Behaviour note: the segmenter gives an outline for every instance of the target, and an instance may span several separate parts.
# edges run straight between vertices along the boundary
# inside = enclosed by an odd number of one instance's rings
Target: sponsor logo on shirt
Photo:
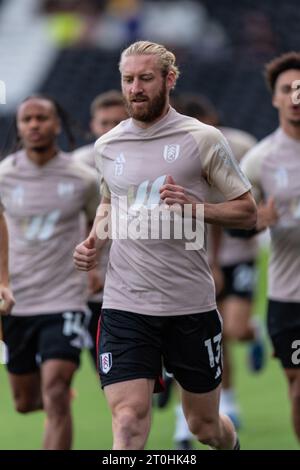
[[[44,215],[40,215],[31,217],[26,221],[24,228],[24,234],[26,239],[31,241],[36,240],[44,241],[49,240],[52,236],[55,230],[57,221],[59,220],[61,214],[60,210],[56,209],[49,213]]]
[[[103,373],[106,374],[108,373],[112,366],[112,353],[109,352],[107,353],[100,354],[100,368]]]
[[[164,160],[168,163],[172,163],[175,161],[176,161],[179,156],[180,149],[180,145],[178,144],[169,144],[164,146],[164,152],[163,157],[164,155]]]
[[[152,182],[148,180],[143,181],[138,187],[136,192],[134,201],[131,204],[131,197],[127,197],[130,204],[129,211],[134,212],[139,211],[143,207],[150,209],[152,209],[160,203],[160,194],[159,190],[164,183],[167,175],[162,175]]]
[[[124,171],[124,167],[125,161],[126,163],[125,157],[123,153],[119,153],[121,154],[116,158],[115,163],[115,168],[114,172],[115,176],[122,176]]]

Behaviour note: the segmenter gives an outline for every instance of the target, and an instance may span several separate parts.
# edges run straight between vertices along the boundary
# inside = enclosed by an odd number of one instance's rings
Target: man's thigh
[[[206,393],[211,391],[218,387],[222,379],[222,321],[217,309],[212,311],[189,315],[175,316],[169,319],[165,327],[163,354],[165,366],[168,372],[172,372],[175,378],[183,389],[192,393]]]
[[[69,311],[65,312],[45,315],[41,320],[38,343],[38,348],[39,360],[41,364],[47,361],[54,360],[69,361],[79,366],[81,351],[84,345],[86,332],[85,319],[85,314],[80,311]]]
[[[158,381],[158,379],[161,374],[161,361],[162,327],[164,320],[158,317],[111,309],[103,309],[101,315],[98,334],[98,357],[99,371],[102,388],[121,382],[133,381],[137,379],[150,379]]]
[[[3,338],[8,350],[8,357],[7,368],[10,374],[14,376],[20,375],[35,374],[38,370],[38,365],[36,359],[38,350],[37,347],[39,323],[38,317],[32,316],[23,317],[10,315],[12,316],[3,317]],[[17,382],[17,377],[12,377],[13,383]]]
[[[300,369],[300,303],[285,302],[270,300],[268,306],[268,314],[267,316],[268,330],[272,343],[274,352],[274,356],[280,360],[281,364],[284,369]]]
[[[115,383],[104,387],[104,392],[110,408],[113,412],[119,408],[140,409],[149,410],[150,412],[152,401],[152,397],[154,386],[154,380],[150,379],[137,379]]]
[[[182,404],[185,415],[189,420],[194,418],[205,423],[218,423],[219,415],[219,401],[220,399],[221,383],[218,387],[211,391],[206,393],[192,393],[187,391],[183,389],[181,391],[182,400]]]
[[[224,323],[224,332],[225,336],[231,337],[235,338],[240,336],[249,329],[249,322],[251,317],[252,303],[250,299],[235,296],[231,296],[226,298],[219,307],[221,312]]]

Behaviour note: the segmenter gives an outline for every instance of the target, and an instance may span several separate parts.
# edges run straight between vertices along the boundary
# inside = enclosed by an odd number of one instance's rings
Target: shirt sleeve
[[[109,199],[111,198],[111,194],[108,186],[106,182],[102,176],[100,184],[100,190],[101,196],[105,197]]]
[[[222,193],[226,200],[229,200],[237,198],[251,189],[251,184],[240,168],[234,157],[230,147],[227,141],[220,131],[214,128],[211,128],[200,149],[200,155],[203,167],[208,183]]]
[[[111,198],[111,194],[108,185],[105,180],[103,176],[103,162],[101,153],[101,149],[102,147],[100,143],[101,137],[95,144],[95,151],[96,155],[95,159],[96,165],[97,170],[100,177],[100,193],[102,197],[105,197],[109,199]]]
[[[261,170],[262,166],[262,162],[263,158],[259,151],[256,150],[260,147],[256,146],[245,155],[241,161],[241,165],[242,171],[246,174],[250,181],[252,185],[252,192],[255,199],[257,203],[258,203],[264,199],[264,192],[262,186]]]
[[[0,214],[1,214],[5,211],[5,207],[3,201],[3,191],[1,191],[2,182],[4,177],[3,166],[3,161],[2,164],[0,166]]]
[[[98,179],[95,171],[95,177],[90,179],[89,180],[86,195],[84,210],[87,216],[88,221],[91,222],[93,221],[96,215],[97,208],[100,202],[100,197]]]

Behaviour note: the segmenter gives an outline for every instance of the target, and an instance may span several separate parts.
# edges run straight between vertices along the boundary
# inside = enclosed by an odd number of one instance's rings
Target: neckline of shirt
[[[60,161],[63,154],[62,150],[58,150],[57,154],[52,158],[45,163],[46,164],[40,165],[36,164],[35,162],[30,159],[26,151],[25,150],[21,150],[19,154],[19,157],[24,164],[28,167],[30,167],[35,170],[39,172],[43,171],[55,165]]]
[[[277,135],[278,135],[282,138],[293,144],[297,146],[300,146],[300,139],[296,139],[290,136],[284,131],[282,127],[279,127],[277,131]]]
[[[130,123],[134,131],[135,132],[141,135],[148,135],[153,134],[156,130],[161,128],[165,123],[169,121],[169,120],[173,115],[174,117],[176,113],[175,109],[170,106],[169,107],[169,108],[165,116],[164,116],[152,125],[144,129],[144,128],[140,127],[134,122],[133,118],[130,118]]]

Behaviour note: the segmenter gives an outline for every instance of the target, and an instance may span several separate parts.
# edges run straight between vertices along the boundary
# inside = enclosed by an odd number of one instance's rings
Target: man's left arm
[[[255,227],[257,215],[256,204],[250,190],[235,199],[216,204],[204,203],[204,219],[206,223],[215,224],[227,228],[232,228],[249,230]]]

